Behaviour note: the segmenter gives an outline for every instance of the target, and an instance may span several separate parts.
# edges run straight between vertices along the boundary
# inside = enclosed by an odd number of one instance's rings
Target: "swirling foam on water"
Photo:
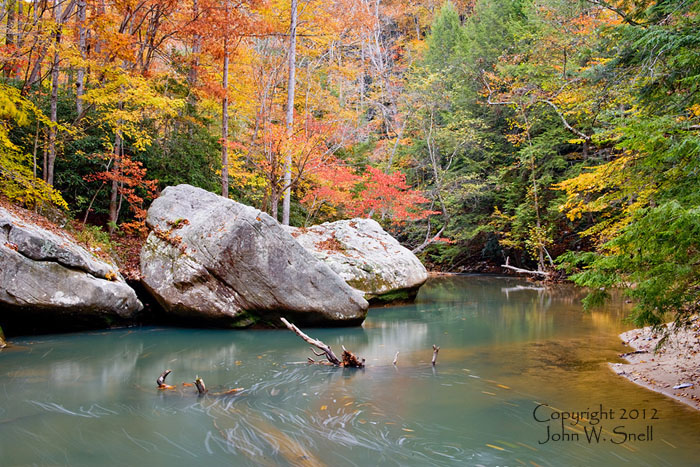
[[[573,289],[532,290],[525,282],[490,278],[452,278],[433,282],[423,289],[416,305],[372,310],[364,329],[315,329],[308,332],[336,348],[343,344],[368,361],[368,368],[359,370],[301,364],[309,353],[308,347],[289,331],[231,331],[148,328],[15,340],[16,348],[0,353],[0,452],[6,464],[191,465],[192,461],[216,465],[244,464],[253,465],[484,465],[534,463],[541,465],[582,464],[613,465],[624,461],[637,465],[686,464],[695,457],[694,442],[700,430],[700,414],[628,383],[609,372],[605,364],[619,354],[620,308],[582,315]],[[600,403],[617,407],[643,404],[657,408],[664,416],[654,427],[660,442],[619,447],[578,445],[538,446],[543,431],[531,416],[537,400],[570,410]],[[158,391],[154,380],[166,367],[173,370],[168,382],[178,386],[174,391]],[[206,382],[211,394],[199,398],[194,388],[181,385],[199,374]],[[437,368],[430,365],[432,343],[441,346]],[[236,394],[215,395],[235,387],[246,388]],[[401,351],[397,368],[390,364],[397,349]]]

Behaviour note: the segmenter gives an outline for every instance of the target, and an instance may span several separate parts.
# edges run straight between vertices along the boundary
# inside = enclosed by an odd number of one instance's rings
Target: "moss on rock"
[[[370,303],[370,305],[382,305],[393,304],[410,303],[414,301],[420,287],[413,287],[415,288],[410,288],[395,290],[387,293],[374,296],[368,296],[367,299]]]

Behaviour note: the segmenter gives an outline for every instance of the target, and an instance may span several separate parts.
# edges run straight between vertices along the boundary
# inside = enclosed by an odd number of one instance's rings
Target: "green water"
[[[625,350],[616,334],[631,326],[623,324],[624,305],[621,301],[587,315],[580,310],[581,293],[571,286],[537,291],[528,282],[513,279],[467,276],[431,280],[421,291],[415,305],[372,309],[363,328],[307,330],[339,351],[342,344],[368,360],[365,371],[302,364],[311,354],[307,345],[289,331],[237,331],[146,328],[13,339],[13,347],[0,352],[0,465],[465,465],[697,465],[700,412],[639,387],[613,374],[606,366]],[[546,442],[548,425],[552,436],[562,432],[560,423],[534,420],[533,412],[540,403],[568,412],[600,408],[614,411],[614,418],[595,425],[604,428],[599,442],[588,442],[582,428],[591,429],[588,421],[564,430],[572,439]],[[238,387],[246,388],[236,395],[198,397],[190,386],[164,392],[155,389],[155,378],[167,368],[174,370],[166,382],[177,385],[202,377],[212,393]],[[653,440],[624,441],[621,432],[647,433],[647,426],[652,426]],[[433,343],[441,347],[436,368],[430,365]],[[536,415],[543,420],[555,412],[543,406]],[[398,367],[390,364],[399,350]]]

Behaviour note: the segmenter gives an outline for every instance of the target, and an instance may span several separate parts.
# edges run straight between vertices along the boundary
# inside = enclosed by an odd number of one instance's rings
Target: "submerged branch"
[[[198,391],[199,395],[203,395],[207,393],[208,391],[205,386],[204,382],[201,378],[197,376],[194,382],[195,385]]]
[[[163,372],[156,380],[158,389],[173,389],[176,387],[169,385],[165,384],[166,377],[173,371],[168,369]]]
[[[358,359],[353,353],[349,351],[342,345],[343,351],[342,358],[344,367],[355,368],[364,368],[365,364],[365,359]]]
[[[332,350],[330,346],[327,345],[321,341],[310,337],[304,333],[297,327],[282,317],[281,320],[285,325],[285,326],[296,334],[308,343],[320,349],[328,360],[328,361],[337,366],[341,366],[341,361],[337,357]]]

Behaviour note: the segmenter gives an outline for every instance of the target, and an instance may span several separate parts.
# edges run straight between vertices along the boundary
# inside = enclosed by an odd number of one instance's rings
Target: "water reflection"
[[[41,337],[21,340],[13,350],[0,352],[0,454],[4,464],[162,464],[325,465],[329,464],[366,465],[483,465],[531,463],[542,465],[583,464],[615,465],[624,461],[638,465],[689,464],[694,457],[694,443],[700,433],[700,416],[691,409],[638,387],[614,375],[606,366],[622,349],[616,336],[624,327],[625,304],[620,299],[604,309],[582,314],[579,290],[563,286],[541,288],[520,280],[471,276],[435,280],[423,288],[415,305],[372,310],[363,329],[315,329],[309,332],[339,350],[341,343],[368,361],[365,371],[305,365],[309,347],[288,331],[239,331],[164,329],[155,328]],[[581,443],[539,445],[545,433],[531,414],[539,401],[564,410],[583,409],[600,403],[614,407],[656,408],[663,417],[654,423],[655,443],[616,446]],[[154,379],[166,368],[174,370],[167,381],[178,389],[158,392]],[[192,382],[197,374],[205,380],[211,393],[203,398],[182,382]],[[430,365],[432,344],[441,345],[437,368]],[[237,387],[246,388],[239,393],[219,396],[213,394]],[[400,351],[398,366],[391,365],[395,352]]]

